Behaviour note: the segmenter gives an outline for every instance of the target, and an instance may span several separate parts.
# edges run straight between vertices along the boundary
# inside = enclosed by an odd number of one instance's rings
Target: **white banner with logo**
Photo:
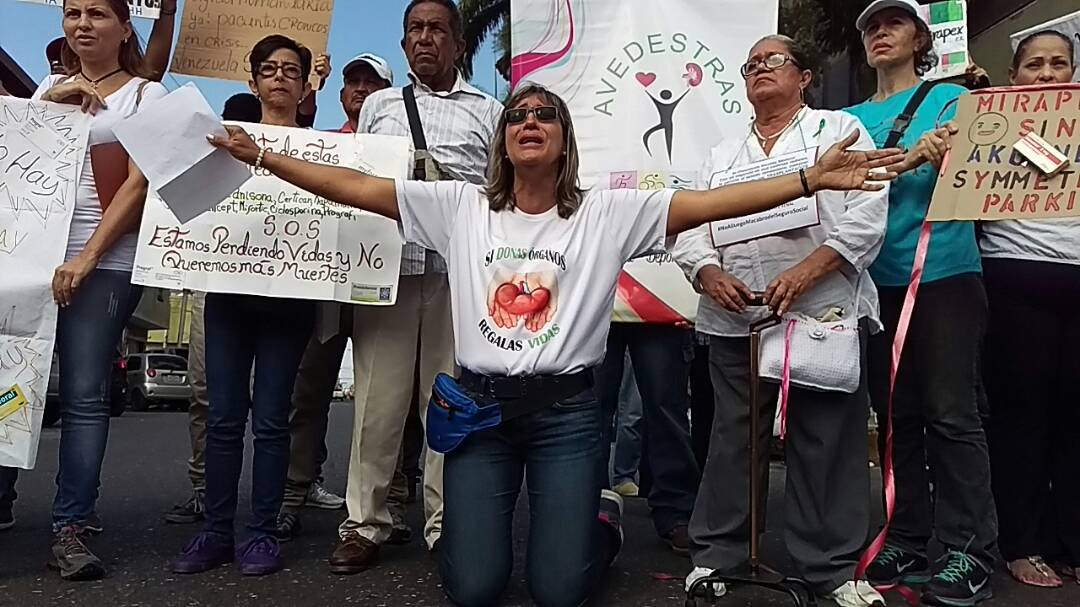
[[[776,1],[748,0],[668,0],[512,0],[513,82],[535,81],[557,92],[570,106],[582,159],[582,182],[585,187],[657,189],[695,189],[700,168],[710,149],[725,135],[745,131],[751,115],[739,69],[754,42],[776,30],[778,10]],[[694,320],[698,298],[670,256],[661,255],[629,263],[620,279],[615,314],[615,321],[672,323]]]
[[[162,288],[337,301],[373,305],[395,304],[403,240],[396,222],[374,214],[333,203],[284,182],[263,169],[253,169],[253,177],[213,209],[182,225],[156,193],[148,196],[141,227],[132,282]],[[407,138],[375,135],[350,135],[238,122],[265,149],[313,162],[353,168],[368,174],[391,178],[405,178],[408,170],[411,144]]]
[[[1030,35],[1040,31],[1049,30],[1053,30],[1061,33],[1069,37],[1074,42],[1074,47],[1080,49],[1080,11],[1069,14],[1042,24],[1016,33],[1011,36],[1011,42],[1014,53],[1022,40]],[[1080,70],[1077,71],[1074,77],[1074,82],[1080,82]]]
[[[160,15],[161,0],[126,0],[130,10],[131,17],[141,17],[151,19],[158,19]],[[22,2],[39,4],[63,8],[64,0],[18,0]]]
[[[89,119],[78,107],[0,96],[0,466],[34,468],[52,361],[58,308],[52,297],[51,284],[55,269],[64,261],[79,175],[86,153]]]

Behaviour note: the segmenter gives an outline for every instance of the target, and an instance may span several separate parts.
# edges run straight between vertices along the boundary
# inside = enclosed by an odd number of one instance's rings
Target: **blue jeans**
[[[648,472],[652,482],[647,498],[655,527],[660,537],[668,537],[678,526],[687,524],[692,513],[700,478],[700,472],[691,447],[688,413],[689,405],[688,383],[689,369],[693,354],[692,331],[673,326],[620,323],[613,323],[608,337],[606,358],[596,372],[597,395],[603,413],[602,426],[605,436],[602,442],[602,459],[599,465],[604,474],[601,483],[607,484],[606,468],[610,457],[610,440],[624,367],[624,354],[629,351],[638,388],[641,396],[644,425],[644,437],[641,461],[642,473]]]
[[[240,476],[243,466],[245,434],[248,416],[251,411],[254,450],[252,472],[252,514],[248,528],[257,533],[273,534],[282,501],[289,460],[289,415],[292,391],[298,367],[314,326],[315,303],[310,301],[212,293],[207,295],[205,309],[207,382],[210,404],[207,423],[206,464],[207,530],[233,536]]]
[[[444,473],[444,516],[440,552],[440,571],[446,595],[456,604],[470,607],[495,604],[508,583],[513,563],[512,521],[523,478],[527,479],[530,504],[530,522],[526,562],[528,586],[533,600],[541,606],[570,606],[583,604],[614,556],[610,532],[598,519],[599,496],[600,412],[591,389],[534,414],[512,419],[497,427],[471,435],[458,449],[446,455]]]
[[[637,473],[641,458],[644,425],[641,398],[630,362],[629,354],[626,354],[624,362],[624,372],[621,384],[616,422],[614,454],[611,477],[613,486],[634,481]]]
[[[66,526],[84,524],[95,508],[108,435],[110,415],[110,375],[116,348],[121,339],[123,331],[141,296],[142,288],[130,283],[131,274],[127,272],[97,269],[90,273],[75,292],[71,305],[59,310],[56,341],[58,355],[61,422],[61,435],[59,449],[59,466],[56,478],[57,490],[53,506],[53,530],[57,531]]]

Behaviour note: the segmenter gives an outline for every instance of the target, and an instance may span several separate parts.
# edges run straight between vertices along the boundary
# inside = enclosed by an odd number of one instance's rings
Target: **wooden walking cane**
[[[750,427],[749,505],[750,509],[750,532],[748,566],[729,573],[714,572],[710,575],[695,581],[688,590],[685,607],[697,607],[699,598],[704,598],[708,605],[716,604],[716,598],[710,586],[716,583],[754,586],[786,594],[796,607],[812,607],[816,605],[816,599],[812,590],[804,580],[785,576],[760,562],[760,540],[763,500],[767,501],[768,496],[762,496],[758,463],[761,455],[758,437],[760,429],[760,360],[761,332],[781,323],[779,316],[771,315],[750,325],[750,387],[749,391]],[[746,303],[750,306],[764,306],[763,294],[755,293],[753,298]]]

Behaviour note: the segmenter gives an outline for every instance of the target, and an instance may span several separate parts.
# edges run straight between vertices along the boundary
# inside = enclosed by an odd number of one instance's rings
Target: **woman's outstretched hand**
[[[214,146],[225,150],[237,159],[249,165],[254,165],[258,158],[260,148],[246,131],[236,126],[224,126],[228,133],[228,137],[214,136],[207,136],[208,141]]]
[[[894,148],[880,150],[858,151],[848,149],[860,139],[857,131],[846,138],[830,147],[819,159],[816,165],[806,171],[811,191],[832,190],[842,191],[850,190],[879,191],[885,187],[884,182],[894,180],[898,174],[896,170],[905,160],[905,154],[902,149]]]

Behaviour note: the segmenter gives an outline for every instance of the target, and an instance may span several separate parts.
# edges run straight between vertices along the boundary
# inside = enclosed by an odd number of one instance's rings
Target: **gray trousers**
[[[868,536],[870,521],[870,485],[867,442],[868,398],[865,357],[867,327],[862,323],[862,380],[855,394],[813,391],[791,386],[788,407],[786,450],[787,469],[784,511],[786,546],[799,574],[819,593],[826,593],[853,579],[859,554]],[[750,529],[749,496],[749,338],[713,337],[710,344],[709,363],[715,398],[715,412],[708,458],[689,527],[693,565],[730,572],[747,562]],[[768,495],[768,443],[773,427],[779,384],[761,382],[760,399],[760,459],[758,467],[763,495]]]

